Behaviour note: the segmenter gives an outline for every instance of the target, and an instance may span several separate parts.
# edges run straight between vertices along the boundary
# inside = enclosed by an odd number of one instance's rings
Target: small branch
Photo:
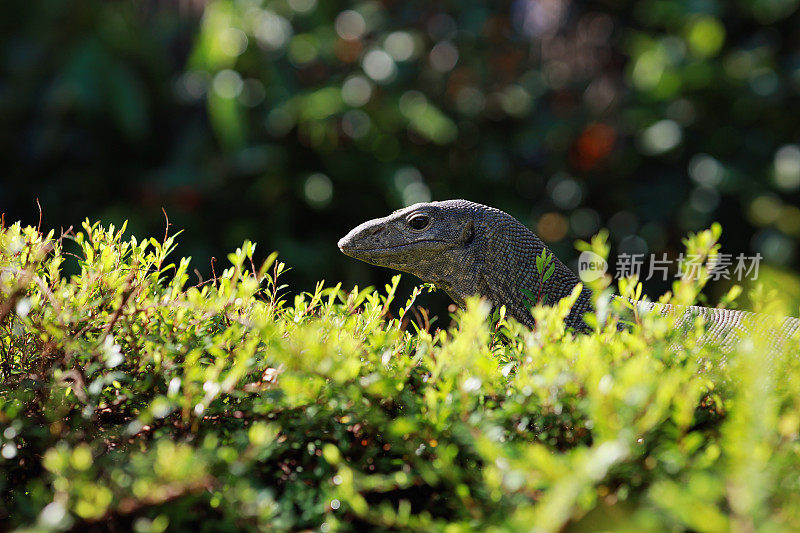
[[[59,238],[58,241],[60,245],[63,245],[63,240],[65,237],[70,238],[73,236],[73,230],[74,228],[71,224],[65,231],[62,226],[61,231],[61,233]]]
[[[255,279],[258,274],[258,272],[254,264],[254,262],[252,256],[249,259],[251,265],[251,269],[253,277],[254,277]],[[259,281],[260,283],[260,280],[256,280]]]
[[[115,309],[114,313],[104,329],[104,334],[108,335],[115,324],[118,320],[122,313],[122,311],[133,292],[131,289],[134,276],[136,271],[135,269],[131,269],[131,271],[126,278],[124,287],[122,291],[123,299],[119,306]]]
[[[39,218],[37,227],[37,231],[40,235],[41,234],[42,214],[42,208],[38,196],[36,199],[36,203],[38,207],[39,214]]]
[[[166,211],[164,207],[162,205],[162,211],[165,217],[166,221],[165,232],[163,242],[166,243],[167,238],[168,240],[169,229],[171,225],[169,218]]]
[[[41,277],[37,276],[33,276],[33,281],[39,286],[40,290],[44,293],[48,300],[51,304],[56,312],[56,315],[61,325],[63,325],[63,319],[61,315],[62,310],[60,305],[52,291],[49,285],[47,285]]]

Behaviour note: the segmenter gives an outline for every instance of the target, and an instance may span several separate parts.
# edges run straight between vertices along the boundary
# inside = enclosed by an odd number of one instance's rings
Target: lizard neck
[[[555,268],[552,276],[543,285],[536,267],[536,258],[545,250],[552,255],[543,242],[533,233],[511,216],[498,212],[484,226],[482,248],[484,252],[479,283],[476,292],[486,296],[496,306],[505,305],[508,313],[517,320],[531,327],[535,323],[530,313],[531,302],[525,291],[549,305],[554,305],[561,299],[569,295],[580,280],[573,272],[554,256],[552,260]],[[566,326],[581,331],[589,329],[582,319],[583,314],[591,310],[591,290],[584,287],[565,322]]]

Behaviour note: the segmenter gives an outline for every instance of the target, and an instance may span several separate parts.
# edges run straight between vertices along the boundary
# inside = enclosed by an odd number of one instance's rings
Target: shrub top
[[[631,315],[632,327],[618,332],[616,312],[603,305],[609,280],[598,280],[594,332],[577,336],[562,327],[570,301],[533,310],[538,325],[531,331],[475,299],[454,316],[454,325],[447,330],[431,328],[425,311],[414,306],[418,287],[393,318],[389,312],[399,277],[383,291],[323,285],[286,301],[278,278],[285,267],[273,254],[258,265],[254,245],[248,242],[227,257],[231,265],[204,283],[189,284],[190,259],[169,262],[176,236],[140,241],[116,229],[88,223],[71,240],[78,253],[66,253],[64,240],[13,224],[0,230],[0,491],[0,521],[9,528],[57,530],[95,526],[146,531],[193,529],[214,530],[404,528],[423,530],[582,530],[637,528],[712,531],[759,527],[790,530],[800,529],[800,374],[797,338],[788,339],[782,349],[768,353],[764,338],[748,338],[729,354],[702,339],[703,324],[676,329],[672,317]],[[704,284],[704,279],[679,281],[665,300],[691,304]],[[719,233],[717,228],[690,237],[686,245],[713,258]],[[622,294],[637,295],[635,279],[620,283]],[[586,246],[607,255],[602,235]],[[60,271],[66,261],[77,273],[68,277]]]

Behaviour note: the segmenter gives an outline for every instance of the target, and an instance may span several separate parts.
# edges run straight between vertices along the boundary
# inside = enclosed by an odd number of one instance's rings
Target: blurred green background
[[[86,217],[109,223],[129,219],[131,232],[141,236],[164,234],[163,206],[175,229],[184,229],[178,254],[191,255],[202,276],[208,276],[211,256],[221,259],[246,238],[258,242],[262,257],[275,248],[293,269],[287,277],[294,290],[310,289],[317,279],[363,285],[382,282],[391,275],[340,255],[335,242],[355,224],[417,201],[462,197],[507,210],[537,232],[566,263],[576,260],[573,242],[608,226],[615,253],[678,253],[685,232],[723,223],[723,253],[761,253],[785,291],[796,291],[797,243],[800,232],[800,17],[797,0],[546,0],[430,2],[341,2],[312,0],[36,1],[2,3],[0,20],[0,208],[8,220],[37,224],[39,197],[46,228],[77,226]],[[645,293],[662,291],[666,283],[646,282]]]

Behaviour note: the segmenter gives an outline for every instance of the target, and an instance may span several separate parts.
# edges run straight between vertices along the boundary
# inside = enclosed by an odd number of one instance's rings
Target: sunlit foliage
[[[410,527],[420,530],[529,530],[657,528],[723,531],[763,526],[788,531],[800,527],[800,374],[797,339],[787,340],[780,351],[771,351],[755,336],[729,354],[701,340],[702,324],[677,329],[669,318],[633,315],[631,331],[617,331],[615,315],[601,305],[609,279],[596,280],[598,310],[592,334],[576,336],[562,328],[570,300],[548,307],[533,307],[538,326],[530,331],[473,299],[450,330],[429,330],[414,303],[418,290],[397,310],[397,279],[383,291],[323,285],[286,302],[278,277],[286,268],[271,254],[263,263],[250,241],[228,256],[229,265],[198,286],[187,282],[190,260],[170,261],[175,236],[142,240],[123,237],[124,230],[85,222],[82,232],[62,238],[15,224],[0,231],[0,495],[0,521],[7,527],[59,530],[90,525],[147,531],[186,528],[223,530],[379,528]],[[713,259],[719,232],[716,228],[689,238],[689,249]],[[702,286],[702,280],[675,282],[676,302],[689,303]],[[584,246],[602,255],[608,251],[602,234]],[[76,262],[78,273],[67,278],[59,273],[65,262]]]

